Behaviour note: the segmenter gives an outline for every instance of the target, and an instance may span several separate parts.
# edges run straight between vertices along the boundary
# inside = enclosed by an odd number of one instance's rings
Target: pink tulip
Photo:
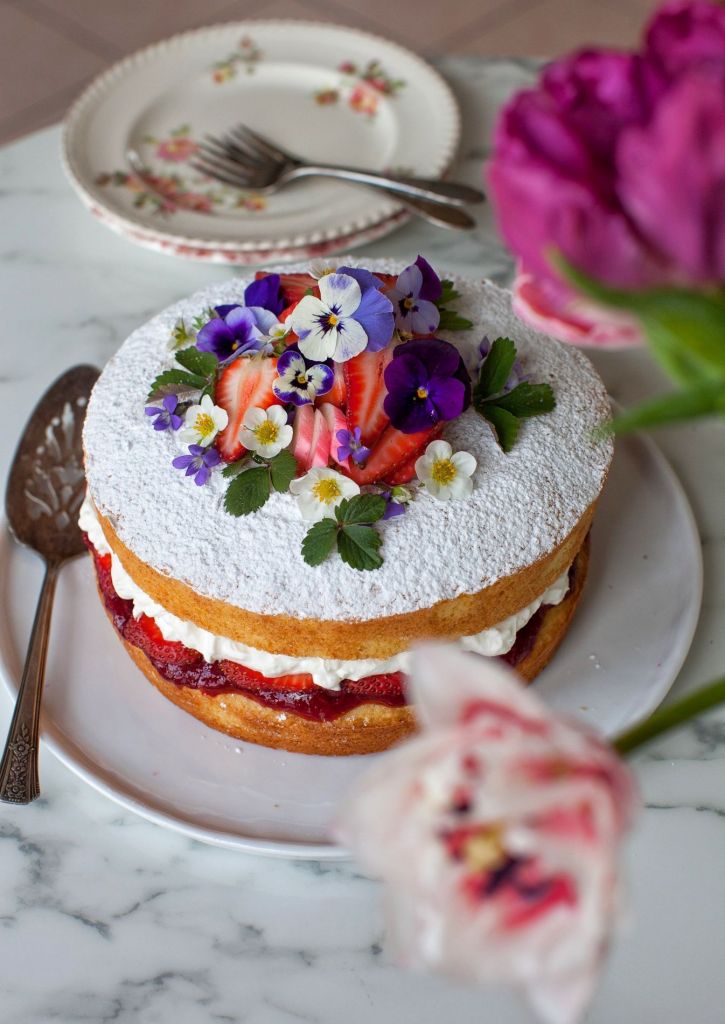
[[[411,689],[422,733],[384,757],[363,779],[343,809],[337,833],[366,870],[387,882],[388,929],[404,963],[414,968],[440,970],[455,978],[482,983],[507,983],[522,989],[548,1024],[575,1024],[591,998],[619,905],[618,858],[622,839],[630,826],[637,800],[631,775],[612,749],[585,727],[554,714],[510,672],[494,662],[468,655],[451,647],[429,646],[415,654]]]

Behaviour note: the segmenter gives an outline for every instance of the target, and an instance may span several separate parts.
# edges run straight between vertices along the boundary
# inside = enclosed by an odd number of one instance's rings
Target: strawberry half
[[[424,451],[426,446],[433,440],[441,434],[443,425],[439,424],[433,431],[430,437],[426,439],[424,445],[418,450],[405,462],[401,464],[388,475],[385,479],[385,483],[391,486],[403,485],[415,479],[416,475],[415,464],[417,460]]]
[[[318,408],[319,412],[323,415],[329,428],[331,437],[330,448],[330,453],[332,460],[343,468],[348,469],[351,461],[349,457],[343,460],[339,456],[339,450],[341,446],[337,436],[340,431],[347,430],[347,421],[342,411],[335,405],[330,402],[323,402]]]
[[[333,363],[334,379],[333,385],[330,391],[321,396],[323,400],[341,408],[345,406],[347,393],[344,372],[344,364]]]
[[[129,643],[139,648],[151,659],[177,665],[193,665],[202,661],[202,655],[187,647],[183,643],[165,640],[154,619],[143,614],[138,619],[130,618],[126,623],[123,629],[124,639]]]
[[[399,672],[374,675],[358,680],[344,680],[341,686],[341,692],[348,694],[371,699],[378,698],[391,698],[400,697],[403,692],[403,673]]]
[[[369,484],[382,480],[389,480],[392,473],[418,456],[437,432],[438,427],[432,427],[427,430],[410,434],[404,433],[389,425],[363,466],[351,465],[347,474],[360,485]]]
[[[288,690],[299,690],[310,689],[315,685],[311,676],[307,674],[289,675],[274,677],[266,677],[260,673],[231,661],[223,660],[218,663],[220,668],[229,681],[242,688],[250,690],[267,690],[271,689]]]
[[[326,418],[319,409],[315,409],[310,454],[307,469],[327,466],[330,458],[332,437],[330,427]]]
[[[347,393],[347,418],[350,430],[360,427],[362,443],[367,447],[372,447],[390,423],[382,405],[387,393],[384,381],[384,372],[393,355],[393,345],[378,352],[365,351],[344,363],[344,375]]]
[[[266,409],[274,404],[280,404],[272,389],[272,384],[276,376],[277,359],[258,356],[253,357],[241,357],[232,362],[221,374],[217,381],[215,391],[215,403],[226,411],[229,418],[227,426],[216,438],[216,446],[222,458],[228,462],[234,461],[242,455],[245,449],[238,438],[246,412],[252,408]]]

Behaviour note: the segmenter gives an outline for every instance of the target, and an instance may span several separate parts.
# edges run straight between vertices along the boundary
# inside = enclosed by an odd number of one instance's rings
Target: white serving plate
[[[328,840],[328,826],[351,783],[375,757],[327,758],[286,753],[239,742],[207,728],[165,699],[138,671],[118,641],[98,599],[90,560],[84,557],[66,567],[59,582],[50,643],[42,720],[43,746],[96,789],[145,818],[205,842],[271,856],[329,859],[346,855]],[[555,658],[534,685],[550,705],[584,720],[611,737],[649,713],[661,702],[674,681],[689,649],[699,614],[702,589],[702,565],[697,528],[684,492],[666,461],[649,440],[635,437],[619,440],[611,473],[595,519],[589,579],[573,624]],[[0,673],[13,697],[16,692],[40,583],[41,567],[36,556],[12,543],[5,529],[0,534]]]

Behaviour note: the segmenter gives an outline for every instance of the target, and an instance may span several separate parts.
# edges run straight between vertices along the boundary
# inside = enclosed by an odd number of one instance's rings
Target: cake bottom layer
[[[383,750],[415,730],[414,716],[406,701],[401,673],[376,676],[343,686],[340,691],[330,691],[305,683],[305,677],[289,677],[270,680],[228,662],[205,663],[201,656],[180,644],[164,642],[159,633],[157,650],[153,620],[147,620],[146,627],[132,618],[132,603],[119,597],[113,587],[108,559],[92,550],[100,595],[108,614],[128,653],[147,678],[169,699],[211,727],[240,739],[296,752],[329,755],[363,754]],[[549,661],[566,632],[582,592],[588,567],[589,543],[588,537],[570,569],[570,590],[560,604],[542,607],[518,634],[515,646],[501,659],[512,665],[525,682],[533,680]]]

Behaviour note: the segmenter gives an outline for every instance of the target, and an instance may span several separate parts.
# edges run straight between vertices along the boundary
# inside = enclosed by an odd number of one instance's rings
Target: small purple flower
[[[505,384],[502,389],[502,393],[507,393],[511,391],[521,383],[530,380],[530,375],[525,372],[520,359],[516,358]],[[480,369],[483,363],[490,353],[491,343],[487,335],[484,336],[478,346],[479,358],[477,365],[477,371]]]
[[[395,308],[396,326],[399,330],[407,334],[432,334],[438,327],[440,320],[440,314],[435,302],[440,296],[442,288],[440,280],[430,265],[421,255],[416,261],[402,271],[393,287],[387,293]]]
[[[405,504],[394,500],[392,491],[388,490],[381,493],[381,497],[385,498],[386,506],[382,519],[384,521],[397,517],[405,513],[406,509]]]
[[[264,351],[269,343],[268,338],[269,333],[278,323],[276,315],[261,307],[247,307],[233,304],[215,307],[216,316],[203,326],[197,335],[196,347],[201,351],[209,351],[216,355],[221,362],[237,356],[257,354]]]
[[[145,408],[146,415],[153,418],[153,428],[157,431],[164,431],[168,429],[175,430],[179,429],[182,423],[182,418],[175,413],[178,403],[177,395],[168,395],[163,399],[161,407],[155,406],[149,406]]]
[[[185,476],[194,476],[194,481],[197,486],[202,486],[207,483],[211,473],[211,469],[217,466],[221,460],[218,452],[215,448],[204,447],[200,445],[192,444],[189,448],[189,454],[177,457],[172,462],[173,467],[185,471]]]
[[[457,349],[448,342],[433,338],[416,340],[399,345],[394,351],[394,357],[385,369],[384,380],[388,393],[384,401],[384,410],[394,427],[404,433],[418,433],[441,421],[454,420],[468,407],[471,395],[470,379],[461,356]]]
[[[244,294],[245,306],[250,307],[259,307],[269,311],[276,316],[285,308],[285,300],[281,293],[281,283],[279,274],[269,274],[264,277],[254,281],[246,287]]]
[[[361,439],[361,429],[358,425],[351,433],[348,429],[343,429],[336,432],[336,437],[338,444],[337,459],[342,462],[350,458],[354,463],[359,464],[365,462],[370,455],[370,449],[362,444]]]
[[[274,381],[272,386],[275,394],[282,402],[290,402],[297,406],[308,404],[331,390],[334,382],[334,372],[327,364],[308,362],[300,352],[296,344],[287,348],[278,359],[277,368],[278,376]]]

